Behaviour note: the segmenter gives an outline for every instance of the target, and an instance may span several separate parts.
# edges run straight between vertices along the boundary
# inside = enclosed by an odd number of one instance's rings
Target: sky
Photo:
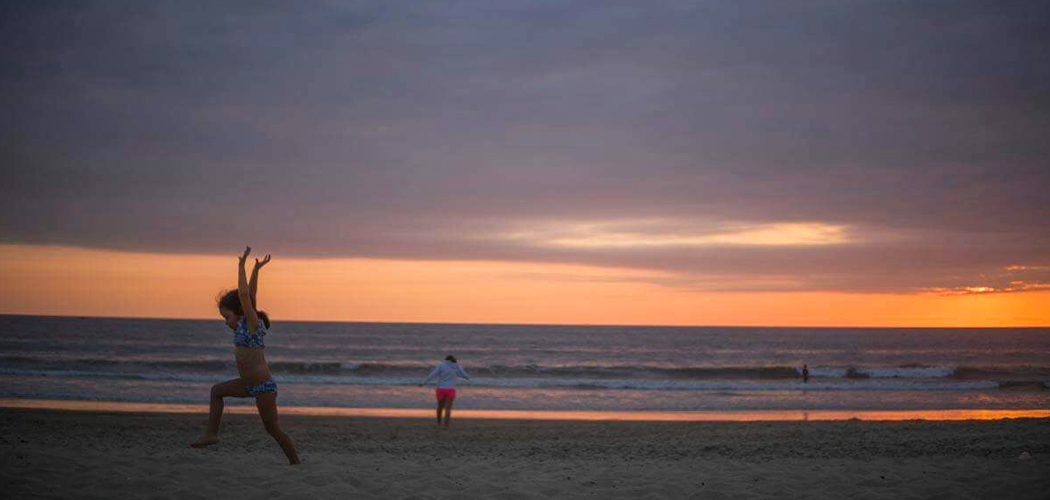
[[[217,289],[235,285],[235,256],[245,244],[276,256],[260,296],[285,318],[328,320],[692,324],[971,326],[1050,324],[1050,41],[1050,6],[1044,2],[876,1],[596,2],[4,2],[0,15],[0,312],[124,316],[212,317]]]

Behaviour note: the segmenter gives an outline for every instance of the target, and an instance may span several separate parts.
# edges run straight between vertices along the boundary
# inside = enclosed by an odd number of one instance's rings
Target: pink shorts
[[[447,400],[451,401],[455,399],[455,389],[445,388],[436,388],[436,397],[438,401]]]

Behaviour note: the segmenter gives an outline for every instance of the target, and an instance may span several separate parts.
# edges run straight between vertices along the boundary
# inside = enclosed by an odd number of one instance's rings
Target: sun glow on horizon
[[[702,291],[660,283],[673,282],[674,276],[666,272],[578,265],[488,261],[412,261],[356,258],[323,259],[283,258],[279,254],[261,277],[259,306],[277,319],[294,320],[407,322],[771,326],[1050,326],[1050,291],[1038,290],[1010,293],[930,294],[870,294],[835,292]],[[216,318],[214,298],[218,291],[236,286],[236,256],[134,253],[51,246],[0,245],[0,313],[63,315],[195,318]]]

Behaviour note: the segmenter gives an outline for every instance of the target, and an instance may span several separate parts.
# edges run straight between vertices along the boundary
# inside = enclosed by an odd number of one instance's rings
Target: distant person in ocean
[[[469,380],[469,375],[459,366],[454,356],[448,355],[443,362],[436,366],[432,371],[418,386],[422,386],[436,378],[438,382],[436,391],[437,407],[437,425],[442,426],[442,413],[444,413],[444,428],[449,427],[453,403],[456,396],[455,385],[457,376]]]
[[[809,374],[808,365],[804,365],[802,371],[802,375],[803,381],[804,383],[808,383],[809,378]]]
[[[201,448],[217,443],[220,423],[223,412],[225,397],[253,397],[265,429],[278,443],[292,465],[301,463],[296,448],[289,437],[279,426],[276,402],[277,385],[270,373],[265,356],[264,338],[270,325],[268,314],[256,309],[256,296],[259,270],[271,260],[268,254],[261,262],[256,258],[250,282],[246,278],[244,266],[252,248],[247,247],[239,260],[238,289],[227,292],[218,298],[218,309],[226,324],[233,332],[234,351],[239,377],[215,385],[211,387],[209,421],[206,430],[200,439],[189,446],[196,448]]]

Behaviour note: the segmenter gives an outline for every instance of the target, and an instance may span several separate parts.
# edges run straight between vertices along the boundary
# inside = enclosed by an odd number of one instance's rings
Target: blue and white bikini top
[[[238,323],[237,327],[234,331],[233,338],[233,344],[236,346],[261,349],[265,348],[264,339],[267,331],[261,319],[260,318],[257,330],[253,333],[248,333],[248,327],[246,318],[242,317]]]

